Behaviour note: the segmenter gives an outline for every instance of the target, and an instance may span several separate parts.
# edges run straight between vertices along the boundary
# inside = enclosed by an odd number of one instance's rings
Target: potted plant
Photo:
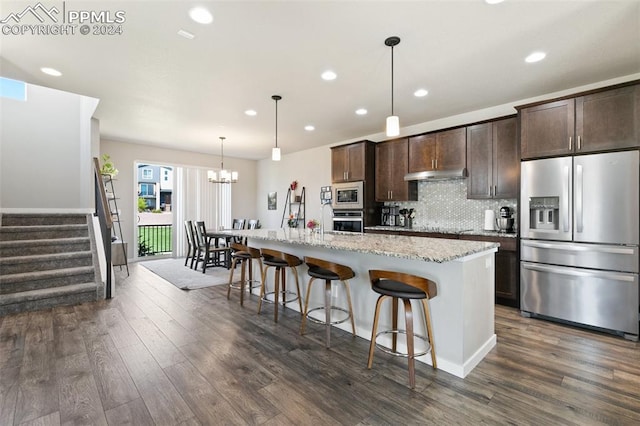
[[[116,169],[113,163],[108,154],[104,154],[103,153],[102,158],[103,163],[100,171],[102,175],[107,175],[113,178],[118,174],[118,169]]]

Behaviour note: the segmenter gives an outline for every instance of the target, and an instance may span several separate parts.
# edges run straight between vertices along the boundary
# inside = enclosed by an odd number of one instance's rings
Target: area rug
[[[227,284],[228,282],[230,271],[224,268],[218,267],[207,268],[205,275],[201,269],[197,270],[190,269],[188,266],[184,266],[184,258],[171,259],[163,259],[139,262],[139,264],[177,287],[186,290],[190,290],[219,285]]]

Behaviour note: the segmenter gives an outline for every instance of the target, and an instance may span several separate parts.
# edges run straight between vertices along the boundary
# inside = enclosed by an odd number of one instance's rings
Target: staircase
[[[72,214],[3,214],[0,218],[0,315],[18,312],[44,309],[61,305],[71,305],[102,298],[103,291],[94,248],[91,215]]]

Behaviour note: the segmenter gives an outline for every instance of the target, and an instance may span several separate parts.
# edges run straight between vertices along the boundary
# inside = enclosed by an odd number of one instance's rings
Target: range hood
[[[437,170],[409,173],[404,176],[404,181],[427,181],[450,180],[461,179],[467,177],[467,171],[465,167],[460,169]]]

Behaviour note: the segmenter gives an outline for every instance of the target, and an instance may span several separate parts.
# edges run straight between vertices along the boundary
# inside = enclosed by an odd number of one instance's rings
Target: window
[[[164,170],[164,180],[166,183],[169,179],[169,172],[168,170]]]
[[[152,180],[153,178],[153,169],[151,168],[143,168],[142,171],[142,179],[148,180]]]
[[[155,184],[149,183],[140,183],[140,196],[155,196]]]
[[[0,77],[0,97],[3,97],[22,101],[26,101],[26,85],[24,82],[10,79],[2,77]]]

